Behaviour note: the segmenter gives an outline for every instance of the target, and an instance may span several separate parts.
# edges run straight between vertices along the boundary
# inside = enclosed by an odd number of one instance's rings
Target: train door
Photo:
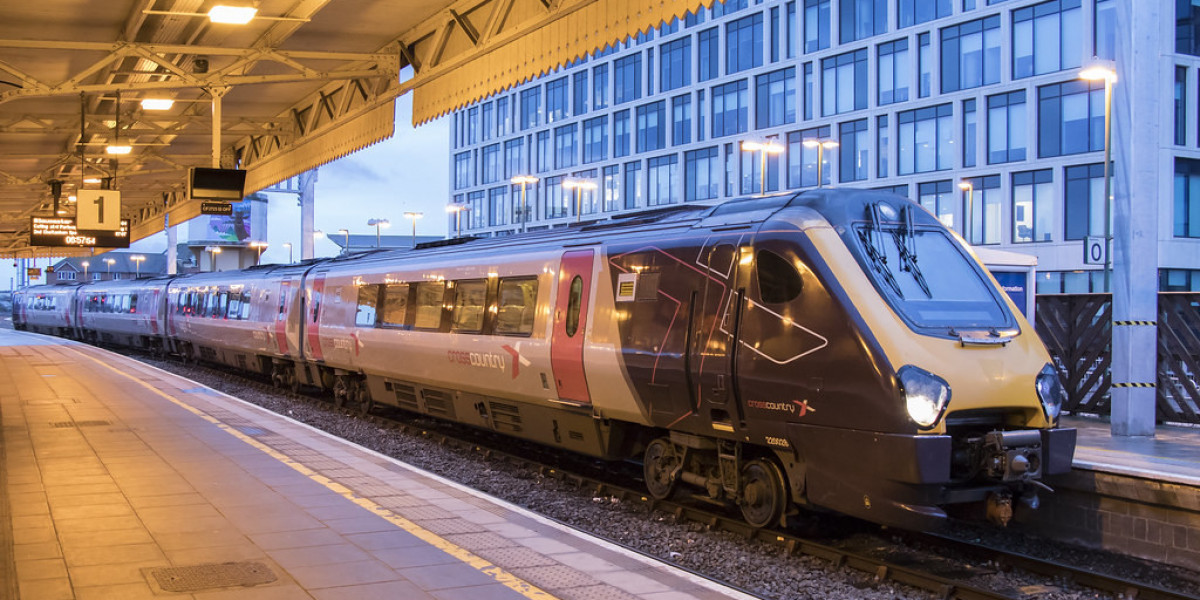
[[[324,293],[326,273],[322,272],[315,274],[311,286],[306,286],[307,293],[304,318],[305,318],[304,331],[305,355],[320,363],[324,360],[320,337],[320,318],[322,310],[322,302]]]
[[[560,399],[572,402],[591,403],[585,376],[583,357],[585,333],[594,266],[594,249],[565,251],[561,260],[551,343],[551,363]]]
[[[737,250],[733,239],[715,241],[705,247],[701,255],[701,261],[708,271],[697,305],[691,361],[692,379],[697,388],[695,396],[699,401],[698,412],[711,418],[713,422],[731,425],[737,411],[731,409],[731,402],[734,398],[734,375],[733,362],[738,331],[741,296],[737,284]]]
[[[274,334],[276,341],[276,349],[281,356],[289,356],[289,348],[287,332],[287,323],[289,312],[289,305],[292,295],[292,280],[281,280],[279,288],[277,310],[274,323]]]

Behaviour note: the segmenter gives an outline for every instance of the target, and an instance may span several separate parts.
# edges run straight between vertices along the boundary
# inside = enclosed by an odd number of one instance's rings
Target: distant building
[[[46,272],[46,284],[53,284],[61,282],[82,282],[113,280],[125,280],[162,275],[166,273],[166,257],[162,254],[155,254],[113,251],[93,256],[65,258],[52,265],[53,272]],[[133,257],[141,257],[142,261],[135,261]]]
[[[353,234],[347,235],[335,233],[326,234],[328,239],[342,248],[342,254],[373,250],[378,248],[397,249],[411,249],[414,243],[414,237],[409,235],[384,235],[377,237],[373,234]],[[431,236],[417,235],[415,239],[416,244],[445,240],[440,236]]]

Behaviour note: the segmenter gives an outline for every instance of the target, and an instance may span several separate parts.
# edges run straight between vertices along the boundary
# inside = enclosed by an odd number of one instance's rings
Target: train
[[[385,405],[611,461],[641,462],[648,494],[661,500],[686,491],[737,506],[752,527],[774,527],[802,510],[837,512],[905,529],[937,529],[960,517],[1006,525],[1020,506],[1036,508],[1046,477],[1071,470],[1076,430],[1057,425],[1066,394],[1049,354],[1029,324],[959,236],[918,204],[890,193],[869,190],[819,189],[731,200],[717,205],[678,205],[501,238],[456,238],[400,250],[383,250],[234,271],[26,288],[16,293],[13,324],[21,329],[169,354],[259,374],[283,388],[326,390],[337,404],[368,412]]]

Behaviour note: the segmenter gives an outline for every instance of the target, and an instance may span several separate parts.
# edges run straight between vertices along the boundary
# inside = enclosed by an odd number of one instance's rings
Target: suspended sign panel
[[[31,217],[30,246],[73,247],[94,247],[129,248],[129,220],[120,220],[120,229],[116,231],[81,231],[76,226],[76,219],[57,217]]]
[[[119,191],[111,190],[78,190],[77,195],[76,217],[78,229],[86,231],[99,231],[118,232],[124,222],[120,218],[121,200]]]

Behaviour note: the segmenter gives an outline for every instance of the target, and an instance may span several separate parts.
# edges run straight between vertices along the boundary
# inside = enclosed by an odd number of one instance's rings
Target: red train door
[[[319,327],[326,273],[319,273],[315,275],[312,285],[311,293],[305,306],[307,312],[305,326],[307,334],[308,349],[313,359],[317,361],[324,361],[321,345]]]
[[[285,280],[280,282],[277,314],[275,319],[274,328],[278,352],[283,356],[288,356],[288,345],[286,328],[287,323],[289,296],[291,295],[291,280]]]
[[[587,386],[583,359],[584,341],[593,271],[594,250],[589,249],[564,252],[560,267],[551,346],[551,363],[560,399],[580,403],[591,403]]]

